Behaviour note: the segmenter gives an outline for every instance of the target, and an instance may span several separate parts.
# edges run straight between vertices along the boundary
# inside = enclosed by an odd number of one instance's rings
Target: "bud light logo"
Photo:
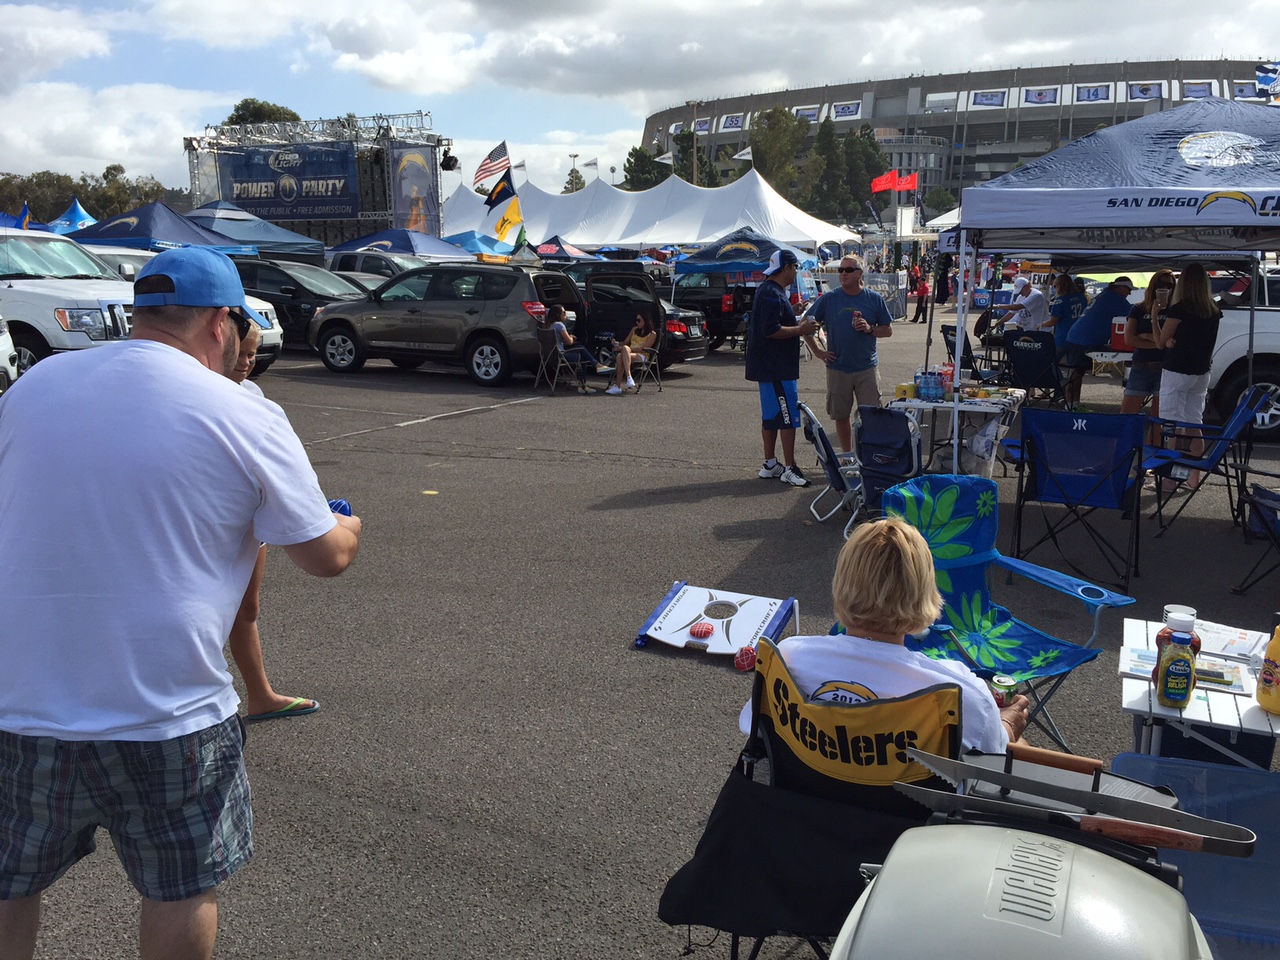
[[[268,160],[268,164],[271,169],[278,172],[297,169],[302,166],[303,158],[298,152],[291,150],[281,150],[271,154]]]

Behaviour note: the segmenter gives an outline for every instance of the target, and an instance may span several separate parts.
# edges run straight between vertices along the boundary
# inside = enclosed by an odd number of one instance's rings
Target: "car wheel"
[[[17,360],[17,369],[20,376],[38,361],[46,358],[51,355],[51,351],[47,344],[39,334],[32,331],[12,331],[12,339],[16,348]]]
[[[416,359],[418,358],[392,358],[392,363],[399,369],[408,371],[417,370],[425,364],[426,358]]]
[[[708,347],[709,353],[714,351],[724,344],[727,339],[725,335],[714,334],[710,336]]]
[[[1280,440],[1280,364],[1260,363],[1254,367],[1254,383],[1267,389],[1271,398],[1270,405],[1263,408],[1256,417],[1253,436],[1255,440],[1270,441]],[[1247,372],[1242,372],[1235,376],[1222,388],[1219,408],[1224,418],[1229,417],[1248,387]]]
[[[466,349],[464,360],[467,370],[473,381],[482,386],[496,386],[506,382],[512,374],[511,363],[507,349],[504,343],[492,337],[482,337],[473,341]]]
[[[321,358],[326,367],[332,371],[342,373],[350,373],[358,371],[364,366],[366,359],[365,351],[356,338],[354,332],[347,326],[337,326],[328,329],[322,334],[318,345]]]

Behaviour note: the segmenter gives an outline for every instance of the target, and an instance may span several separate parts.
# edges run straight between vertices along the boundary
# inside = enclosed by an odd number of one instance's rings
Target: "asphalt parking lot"
[[[267,665],[277,691],[320,699],[318,714],[253,726],[247,748],[255,811],[255,860],[222,888],[218,956],[242,958],[676,958],[686,935],[659,922],[655,908],[665,880],[687,859],[741,742],[735,722],[751,682],[725,659],[632,643],[638,628],[676,579],[731,591],[799,599],[803,632],[825,632],[831,623],[830,576],[841,541],[838,525],[813,523],[807,505],[817,493],[759,479],[758,407],[738,353],[720,351],[701,364],[669,370],[664,388],[618,398],[535,391],[526,375],[495,391],[476,387],[458,370],[401,371],[381,361],[350,377],[329,373],[315,357],[290,352],[258,383],[285,408],[307,447],[328,497],[346,497],[365,523],[362,551],[353,569],[333,582],[306,578],[276,549],[268,562],[261,625]],[[1276,579],[1239,598],[1229,592],[1255,555],[1230,524],[1222,491],[1208,489],[1162,540],[1147,526],[1130,615],[1158,619],[1164,602],[1190,603],[1209,619],[1263,629],[1276,609]],[[98,850],[47,893],[38,958],[114,958],[135,955],[136,898],[101,832]],[[1056,713],[1076,751],[1108,759],[1132,746],[1115,673],[1123,616],[1104,621],[1103,654],[1064,686]],[[1081,608],[1032,586],[995,584],[996,596],[1031,622],[1072,640],[1087,638],[1089,623]],[[908,378],[923,357],[925,328],[899,324],[882,349],[883,387]],[[1098,410],[1119,405],[1119,381],[1089,380],[1084,399]],[[821,410],[824,371],[814,362],[803,364],[801,396]],[[1015,483],[1001,479],[1002,545],[1007,545]],[[723,938],[703,955],[728,956]],[[791,955],[780,942],[763,955]],[[1276,465],[1274,447],[1256,457]]]

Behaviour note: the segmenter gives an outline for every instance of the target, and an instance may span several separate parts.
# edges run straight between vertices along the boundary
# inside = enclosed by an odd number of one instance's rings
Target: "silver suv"
[[[385,358],[406,371],[416,369],[429,361],[463,365],[475,383],[494,387],[507,381],[516,370],[535,370],[538,362],[537,322],[551,304],[562,304],[572,316],[573,331],[591,347],[597,340],[622,339],[635,321],[637,304],[592,302],[595,282],[643,287],[652,301],[646,305],[655,324],[661,316],[651,280],[644,274],[608,274],[588,278],[585,298],[570,278],[557,271],[469,262],[438,263],[400,274],[360,300],[334,303],[319,308],[308,325],[307,340],[332,372],[358,372],[370,358]]]

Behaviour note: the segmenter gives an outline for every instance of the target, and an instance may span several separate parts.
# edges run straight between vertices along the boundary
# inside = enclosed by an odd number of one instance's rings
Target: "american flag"
[[[477,169],[474,180],[473,187],[478,185],[484,180],[509,168],[510,162],[506,142],[504,141],[491,151]]]

